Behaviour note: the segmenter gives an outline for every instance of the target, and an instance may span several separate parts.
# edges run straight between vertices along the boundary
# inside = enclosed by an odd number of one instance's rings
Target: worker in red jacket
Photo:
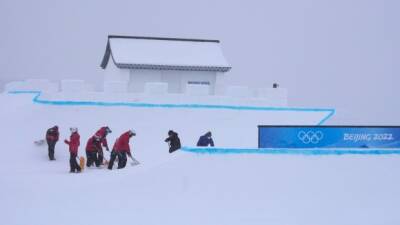
[[[78,153],[78,149],[80,145],[80,136],[76,127],[71,127],[73,128],[70,128],[71,133],[70,140],[64,140],[64,142],[68,145],[69,145],[70,158],[69,163],[70,161],[70,173],[79,172],[81,172],[81,168],[77,162],[76,159]]]
[[[116,157],[118,157],[118,169],[124,168],[126,166],[127,160],[127,154],[131,159],[132,157],[130,149],[129,142],[129,141],[131,137],[136,136],[136,132],[133,130],[129,130],[121,135],[116,141],[113,147],[113,148],[108,166],[108,169],[112,169],[114,161],[115,161]]]
[[[54,126],[50,128],[49,128],[46,133],[46,139],[48,146],[48,155],[50,160],[55,160],[54,153],[56,143],[59,139],[59,133],[58,126]]]
[[[100,137],[96,135],[93,135],[88,141],[86,147],[86,153],[87,159],[86,166],[89,167],[93,165],[94,162],[96,166],[97,167],[99,167],[101,165],[101,161],[99,161],[98,156],[99,151],[101,151],[101,146]]]
[[[106,151],[109,151],[109,149],[106,137],[108,134],[112,132],[110,128],[107,126],[103,126],[105,127],[101,127],[95,134],[96,136],[100,137],[100,141],[102,146],[106,148]],[[104,155],[102,147],[101,146],[98,152],[98,160],[101,164],[103,163]]]

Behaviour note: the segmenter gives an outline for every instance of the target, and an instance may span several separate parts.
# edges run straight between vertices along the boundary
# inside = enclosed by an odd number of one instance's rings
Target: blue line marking
[[[330,113],[317,124],[318,125],[322,125],[335,114],[335,109],[331,109]]]
[[[394,155],[392,154],[400,155],[400,149],[390,149],[386,150],[382,149],[312,149],[304,149],[284,148],[280,149],[250,148],[211,148],[189,147],[181,147],[181,151],[199,154],[262,154],[285,155],[305,155],[309,156],[318,155]]]
[[[9,91],[8,94],[36,94],[32,101],[37,104],[59,105],[68,106],[93,106],[114,107],[118,106],[135,107],[162,108],[179,108],[202,109],[216,109],[239,110],[268,111],[286,111],[309,112],[329,112],[329,114],[316,125],[321,125],[325,122],[331,117],[335,114],[335,109],[313,108],[302,108],[280,107],[269,107],[247,106],[221,105],[194,104],[165,104],[124,102],[113,102],[91,101],[55,101],[45,100],[39,99],[41,95],[41,91]]]
[[[38,91],[10,91],[7,93],[12,94],[39,94],[42,92]]]

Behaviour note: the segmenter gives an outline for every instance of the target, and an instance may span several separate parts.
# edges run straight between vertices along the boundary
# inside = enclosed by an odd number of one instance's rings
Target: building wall
[[[130,81],[128,87],[128,91],[131,92],[140,93],[144,92],[145,83],[150,82],[161,82],[162,80],[162,75],[161,70],[140,70],[134,69],[136,70],[131,69],[133,70],[130,70]]]
[[[110,61],[112,60],[111,58],[109,63],[108,64],[105,73],[104,81],[107,82],[112,81],[116,81],[129,82],[130,77],[129,74],[129,70],[125,69],[121,69],[116,67],[116,65],[112,62]]]
[[[143,70],[132,69],[130,72],[130,80],[128,88],[128,92],[134,92],[139,93],[144,92],[144,87],[147,82],[163,82],[168,83],[168,93],[185,93],[186,89],[186,85],[189,81],[192,82],[209,82],[210,86],[210,94],[214,94],[215,85],[216,79],[216,72],[198,71],[186,71],[164,70]]]
[[[168,84],[168,92],[171,93],[183,93],[183,88],[181,82],[182,77],[186,71],[176,71],[170,70],[172,71],[163,70],[162,73],[161,82],[169,83]]]
[[[205,85],[200,83],[208,82],[209,84],[209,91],[210,89],[209,95],[213,95],[215,92],[216,72],[200,71],[164,71],[164,79],[168,79],[172,74],[176,74],[179,78],[178,83],[180,80],[180,87],[175,90],[179,91],[175,93],[185,93],[186,91],[186,85],[190,82],[195,83],[199,83],[199,85]],[[170,91],[174,94],[173,90]]]

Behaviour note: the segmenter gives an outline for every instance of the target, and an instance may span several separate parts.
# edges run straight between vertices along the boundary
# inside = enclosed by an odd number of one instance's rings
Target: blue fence
[[[400,148],[400,126],[259,126],[259,148],[379,148]]]

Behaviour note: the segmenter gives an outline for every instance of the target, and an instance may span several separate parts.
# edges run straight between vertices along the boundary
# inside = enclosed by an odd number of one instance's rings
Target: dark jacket
[[[197,143],[197,146],[204,147],[209,146],[210,144],[210,146],[214,147],[214,143],[212,138],[211,135],[207,134],[201,136],[200,137]]]
[[[165,142],[169,142],[169,147],[170,145],[169,152],[171,153],[181,148],[181,145],[180,140],[177,133],[173,131],[169,131],[168,133],[169,137],[165,139]]]
[[[57,142],[59,138],[59,134],[58,127],[56,126],[53,127],[48,129],[46,133],[46,140],[48,143],[51,142]]]

